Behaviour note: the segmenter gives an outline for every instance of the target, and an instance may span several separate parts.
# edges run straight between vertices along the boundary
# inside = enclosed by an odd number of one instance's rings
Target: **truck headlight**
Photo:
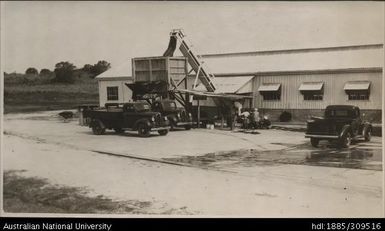
[[[164,117],[164,120],[167,121],[169,119],[166,117]]]
[[[181,117],[180,113],[177,113],[177,117],[180,118]]]
[[[187,116],[192,117],[192,114],[190,113],[187,114],[189,115]]]
[[[155,121],[155,117],[151,117],[151,121],[154,122]]]

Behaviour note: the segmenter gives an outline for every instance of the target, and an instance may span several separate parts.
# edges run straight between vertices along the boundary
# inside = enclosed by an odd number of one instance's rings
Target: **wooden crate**
[[[132,74],[135,82],[153,82],[160,81],[170,83],[172,78],[176,83],[186,76],[187,72],[187,62],[186,58],[182,57],[143,57],[139,58],[132,58]]]

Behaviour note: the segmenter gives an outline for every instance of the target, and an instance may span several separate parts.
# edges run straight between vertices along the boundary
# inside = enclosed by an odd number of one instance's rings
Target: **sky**
[[[2,69],[6,72],[24,72],[29,67],[54,69],[55,64],[62,61],[68,61],[80,68],[87,64],[94,64],[99,60],[105,60],[111,63],[113,67],[125,62],[130,62],[132,57],[161,56],[166,49],[168,44],[170,31],[175,28],[182,28],[195,49],[200,54],[315,47],[384,43],[384,2],[378,2],[220,2],[119,2],[101,1],[73,2],[47,1],[41,2],[29,1],[27,2],[1,2],[1,45]]]

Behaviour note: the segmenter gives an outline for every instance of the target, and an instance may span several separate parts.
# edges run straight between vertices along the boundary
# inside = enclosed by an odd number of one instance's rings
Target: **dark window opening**
[[[262,96],[263,96],[263,100],[280,100],[281,98],[281,92],[280,90],[278,91],[265,91],[261,92]]]
[[[363,91],[358,90],[356,91],[346,91],[346,92],[348,95],[348,100],[369,100],[369,95],[370,97],[369,91],[365,90]]]
[[[118,87],[107,87],[107,100],[118,100],[119,96],[118,98]]]
[[[314,101],[317,100],[323,100],[323,91],[302,91],[303,96],[304,100]]]

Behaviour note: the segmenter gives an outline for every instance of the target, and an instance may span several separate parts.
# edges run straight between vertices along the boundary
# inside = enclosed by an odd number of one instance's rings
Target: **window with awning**
[[[259,93],[262,95],[264,100],[280,100],[281,96],[281,84],[279,83],[265,83],[261,85],[260,85],[258,89]]]
[[[304,97],[304,100],[323,100],[323,96],[324,94],[323,89],[324,83],[322,82],[305,82],[300,85],[299,90]]]
[[[344,89],[347,95],[349,100],[369,100],[370,92],[370,88],[371,82],[369,81],[350,81],[345,84]]]

